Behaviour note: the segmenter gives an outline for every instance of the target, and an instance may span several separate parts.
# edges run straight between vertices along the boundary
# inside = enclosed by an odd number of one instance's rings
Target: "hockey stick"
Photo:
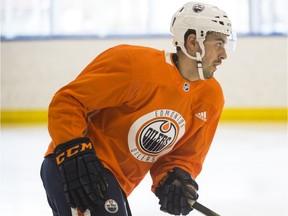
[[[188,201],[191,206],[192,207],[206,216],[220,216],[220,215],[206,207],[198,202],[193,200],[190,200]]]
[[[80,212],[80,210],[75,208],[71,208],[71,212],[72,216],[91,216],[91,214],[90,210],[87,209],[85,212]]]

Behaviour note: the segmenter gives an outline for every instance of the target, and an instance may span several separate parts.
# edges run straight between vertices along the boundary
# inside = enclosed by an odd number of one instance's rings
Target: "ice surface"
[[[223,123],[219,126],[213,143],[204,165],[203,169],[197,180],[199,187],[200,202],[223,216],[288,216],[288,173],[287,124],[233,124]],[[39,172],[44,153],[50,140],[46,127],[42,126],[24,127],[6,127],[1,128],[1,155],[0,159],[1,171],[0,181],[1,185],[0,192],[0,199],[1,215],[47,216],[52,214],[46,199]],[[150,190],[151,184],[149,173],[128,199],[132,210],[133,216],[154,216],[169,215],[160,212],[157,199]],[[193,210],[190,215],[202,215]]]

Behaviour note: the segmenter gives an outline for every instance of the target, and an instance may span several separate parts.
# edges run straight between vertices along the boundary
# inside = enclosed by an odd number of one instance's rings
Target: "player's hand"
[[[103,176],[102,177],[103,166],[96,156],[95,152],[91,143],[88,138],[78,138],[57,146],[54,152],[55,160],[59,167],[64,188],[64,192],[66,200],[72,208],[79,208],[83,212],[87,209],[93,210],[93,206],[97,205],[102,204],[103,195],[107,189],[107,184]]]
[[[189,214],[189,212],[193,210],[192,205],[198,198],[197,189],[198,191],[198,184],[194,180],[189,173],[179,168],[174,168],[173,170],[168,172],[162,179],[156,189],[155,194],[159,198],[160,210],[161,210],[170,214],[177,215],[185,215]]]

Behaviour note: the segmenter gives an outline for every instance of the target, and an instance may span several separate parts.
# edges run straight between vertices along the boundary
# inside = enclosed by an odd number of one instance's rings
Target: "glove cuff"
[[[64,143],[60,144],[55,148],[54,153],[54,157],[57,164],[57,165],[61,165],[62,163],[70,160],[80,155],[86,154],[89,153],[95,153],[92,143],[91,143],[89,138],[85,137],[80,137],[82,138],[77,138]]]

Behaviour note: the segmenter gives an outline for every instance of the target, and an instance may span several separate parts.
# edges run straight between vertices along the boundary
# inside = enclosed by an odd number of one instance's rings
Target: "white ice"
[[[202,171],[197,179],[200,188],[199,193],[200,197],[198,201],[223,216],[288,216],[288,171],[287,166],[288,162],[287,139],[287,125],[283,123],[236,124],[220,123],[214,141],[206,160]],[[0,159],[1,165],[0,188],[0,215],[26,216],[47,216],[52,214],[48,205],[40,177],[39,172],[44,153],[50,140],[46,126],[12,127],[1,127],[1,155]],[[134,191],[129,198],[130,206],[132,210],[133,216],[168,216],[168,214],[160,212],[157,199],[150,190],[151,184],[149,173],[143,181]],[[194,210],[188,215],[203,215]]]

